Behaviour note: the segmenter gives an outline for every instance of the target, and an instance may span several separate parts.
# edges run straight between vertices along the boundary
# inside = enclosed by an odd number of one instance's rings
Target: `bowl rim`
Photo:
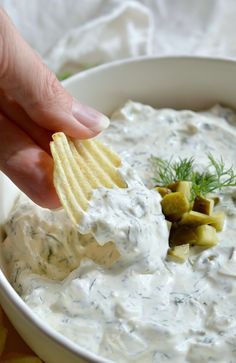
[[[56,344],[60,344],[74,354],[85,359],[88,359],[95,363],[111,363],[111,361],[96,354],[91,352],[67,338],[47,324],[47,322],[40,319],[36,314],[23,300],[17,293],[1,269],[0,270],[0,295],[4,295],[7,301],[17,309],[18,309],[25,319],[35,326],[49,338],[53,340]],[[162,55],[164,56],[141,56],[133,58],[127,58],[102,64],[95,67],[75,74],[62,82],[62,86],[66,87],[80,79],[95,73],[129,64],[142,62],[155,61],[166,61],[181,62],[185,61],[196,62],[206,62],[230,64],[236,65],[236,60],[230,57],[218,57],[200,56],[180,55],[168,56]]]
[[[120,66],[127,65],[131,63],[139,63],[147,61],[160,61],[181,62],[185,61],[196,62],[194,61],[201,62],[206,62],[227,64],[231,64],[236,65],[236,59],[232,57],[228,56],[229,57],[217,56],[197,55],[191,56],[193,55],[183,55],[169,55],[151,56],[147,55],[130,58],[126,58],[118,60],[107,62],[79,72],[72,75],[60,83],[65,87],[66,87],[73,83],[79,79],[84,78],[91,74],[96,73],[108,69],[117,68],[115,67]]]

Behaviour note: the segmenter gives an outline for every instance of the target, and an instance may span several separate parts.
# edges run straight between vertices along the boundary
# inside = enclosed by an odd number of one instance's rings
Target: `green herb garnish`
[[[189,158],[179,159],[179,161],[175,162],[172,161],[172,157],[168,162],[167,160],[152,156],[151,159],[155,177],[152,179],[160,186],[166,186],[175,182],[180,181],[190,181],[193,173],[193,168],[194,158]]]
[[[71,72],[67,71],[69,72],[65,72],[57,75],[58,80],[61,81],[62,81],[70,77],[75,73]]]
[[[188,181],[192,182],[191,193],[191,198],[193,201],[196,196],[204,196],[217,190],[220,190],[225,187],[231,187],[236,186],[236,175],[232,166],[227,168],[224,163],[222,157],[219,160],[215,159],[210,152],[207,156],[209,161],[207,171],[201,172],[194,170],[194,157],[181,159],[180,157],[178,161],[165,160],[158,157],[152,156],[151,161],[153,167],[154,175],[153,179],[156,184],[160,186],[166,186],[179,181]]]
[[[91,68],[93,68],[99,65],[99,63],[87,63],[83,64],[78,64],[78,68],[77,71],[67,71],[63,73],[58,74],[57,77],[59,81],[63,81],[72,76],[77,72],[79,72],[87,70]]]

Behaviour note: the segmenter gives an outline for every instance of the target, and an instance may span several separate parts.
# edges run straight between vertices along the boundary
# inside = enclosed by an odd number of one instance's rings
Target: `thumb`
[[[72,97],[61,85],[54,74],[50,71],[37,54],[29,46],[20,35],[4,11],[0,7],[0,86],[6,94],[15,99],[27,113],[33,121],[42,127],[54,131],[62,131],[71,137],[84,138],[93,137],[109,125],[109,120],[106,116],[91,108],[81,104]]]

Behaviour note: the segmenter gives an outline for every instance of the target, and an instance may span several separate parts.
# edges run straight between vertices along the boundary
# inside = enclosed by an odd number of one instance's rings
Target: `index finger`
[[[53,181],[53,161],[49,154],[34,143],[27,135],[8,119],[0,113],[0,167],[3,172],[26,194],[37,204],[43,207],[52,209],[60,207],[60,203],[54,188]]]

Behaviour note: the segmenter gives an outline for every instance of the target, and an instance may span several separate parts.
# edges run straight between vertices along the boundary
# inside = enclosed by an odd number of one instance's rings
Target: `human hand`
[[[65,90],[52,72],[44,65],[39,57],[22,38],[4,11],[0,7],[0,169],[24,192],[36,203],[46,208],[57,208],[60,204],[54,188],[52,179],[53,169],[53,161],[50,153],[49,144],[53,131],[62,131],[72,137],[83,139],[93,137],[110,125],[107,117],[92,109],[79,103]]]

